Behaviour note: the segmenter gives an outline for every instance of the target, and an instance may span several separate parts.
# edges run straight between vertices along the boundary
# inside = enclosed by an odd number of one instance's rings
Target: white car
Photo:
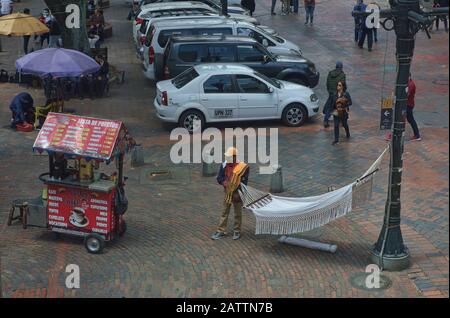
[[[207,4],[196,1],[182,1],[178,2],[166,2],[149,4],[142,6],[133,23],[133,39],[138,51],[145,40],[145,36],[151,23],[155,19],[159,19],[156,21],[160,21],[164,19],[173,19],[188,18],[191,16],[214,16],[219,17],[219,11],[207,5]],[[259,25],[258,20],[247,15],[229,13],[229,18],[239,21],[243,21],[257,25]],[[266,29],[266,31],[275,33],[276,32],[270,29]]]
[[[302,126],[308,118],[316,116],[319,110],[319,101],[317,96],[310,88],[289,82],[271,79],[257,72],[246,66],[238,64],[201,64],[185,71],[171,80],[157,82],[157,93],[154,102],[158,118],[165,122],[177,123],[188,130],[192,131],[195,120],[201,120],[202,128],[205,123],[257,120],[280,119],[288,126]]]

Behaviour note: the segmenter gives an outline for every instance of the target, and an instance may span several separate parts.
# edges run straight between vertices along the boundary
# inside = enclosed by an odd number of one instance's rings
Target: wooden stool
[[[28,206],[28,202],[27,202],[23,200],[14,200],[12,202],[10,211],[7,223],[8,226],[10,226],[14,220],[20,220],[22,224],[22,226],[25,230],[27,227],[27,218],[29,211]],[[18,207],[20,212],[18,216],[14,216],[15,210]]]

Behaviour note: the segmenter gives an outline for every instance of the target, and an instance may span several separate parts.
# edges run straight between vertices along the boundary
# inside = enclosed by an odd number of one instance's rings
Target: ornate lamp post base
[[[408,249],[405,246],[405,250],[401,253],[396,255],[387,255],[385,254],[381,256],[381,252],[375,249],[375,247],[370,250],[370,257],[371,263],[377,265],[384,270],[391,271],[400,271],[408,268],[410,264],[410,257]]]

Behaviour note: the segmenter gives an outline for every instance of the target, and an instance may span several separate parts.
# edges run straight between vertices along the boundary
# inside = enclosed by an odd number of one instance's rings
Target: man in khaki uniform
[[[217,231],[210,237],[215,240],[220,239],[226,235],[226,230],[229,216],[232,204],[234,207],[234,228],[233,239],[236,240],[240,238],[242,219],[242,208],[243,204],[237,191],[242,183],[246,185],[248,183],[249,169],[248,164],[241,162],[237,162],[237,149],[231,146],[224,155],[233,159],[230,163],[226,161],[222,164],[217,177],[217,182],[223,186],[225,191],[224,204],[224,210],[221,216]]]

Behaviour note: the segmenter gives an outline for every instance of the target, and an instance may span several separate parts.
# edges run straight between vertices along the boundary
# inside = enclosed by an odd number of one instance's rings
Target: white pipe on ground
[[[332,253],[335,253],[337,249],[337,245],[312,241],[293,237],[289,237],[284,235],[285,236],[283,236],[279,238],[279,242],[292,245],[318,250],[324,251]]]

